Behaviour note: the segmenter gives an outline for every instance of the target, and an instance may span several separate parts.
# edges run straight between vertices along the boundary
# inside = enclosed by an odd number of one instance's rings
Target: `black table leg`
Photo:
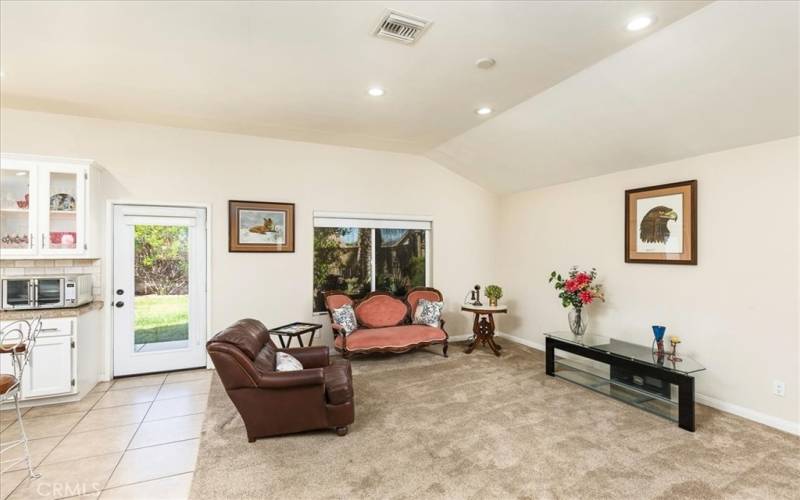
[[[285,349],[287,347],[285,344],[283,335],[278,335],[279,340],[281,345],[281,348]]]
[[[548,336],[546,339],[546,375],[554,376],[554,344]]]
[[[300,345],[300,347],[305,347],[303,342],[302,337],[301,335],[297,335],[297,338]]]
[[[309,347],[312,346],[314,339],[314,335],[315,337],[316,330],[313,330],[311,333],[311,334],[308,345]]]
[[[678,384],[679,388],[679,427],[692,432],[695,432],[695,405],[694,398],[695,394],[694,387],[694,377],[681,377]]]

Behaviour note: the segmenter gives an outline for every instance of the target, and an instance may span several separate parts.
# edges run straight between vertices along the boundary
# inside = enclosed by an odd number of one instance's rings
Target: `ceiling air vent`
[[[412,44],[418,40],[431,23],[430,21],[417,17],[390,10],[386,10],[383,14],[374,32],[375,37],[384,38],[407,44]]]

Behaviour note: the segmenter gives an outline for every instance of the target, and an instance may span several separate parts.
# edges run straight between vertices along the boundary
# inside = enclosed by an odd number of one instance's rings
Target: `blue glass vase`
[[[665,326],[656,325],[652,325],[653,335],[654,333],[654,338],[655,350],[658,354],[663,355],[664,351],[663,338],[665,334],[666,328]]]

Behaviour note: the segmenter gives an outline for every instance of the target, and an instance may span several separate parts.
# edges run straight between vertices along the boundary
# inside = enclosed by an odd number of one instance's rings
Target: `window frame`
[[[433,216],[424,216],[385,214],[374,214],[322,211],[313,211],[312,231],[319,227],[352,227],[370,230],[371,238],[370,273],[370,291],[374,292],[376,288],[376,250],[375,246],[376,240],[376,229],[398,229],[423,230],[425,241],[425,287],[431,287],[433,283],[433,268],[432,263],[433,241],[432,235],[434,223]],[[312,301],[312,315],[328,315],[327,311],[313,311],[315,301]],[[312,250],[312,259],[317,258]],[[314,289],[313,276],[312,272],[312,290]]]

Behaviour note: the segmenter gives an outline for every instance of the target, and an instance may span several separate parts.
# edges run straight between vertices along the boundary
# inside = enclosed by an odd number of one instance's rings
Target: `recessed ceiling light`
[[[644,15],[633,18],[629,21],[626,27],[628,31],[638,31],[644,29],[648,27],[652,24],[654,20],[652,16]]]
[[[372,87],[368,89],[368,93],[370,96],[377,97],[383,96],[385,93],[384,89],[379,87]]]
[[[481,107],[475,110],[476,115],[477,114],[483,116],[491,114],[493,111],[493,109],[489,107]]]

